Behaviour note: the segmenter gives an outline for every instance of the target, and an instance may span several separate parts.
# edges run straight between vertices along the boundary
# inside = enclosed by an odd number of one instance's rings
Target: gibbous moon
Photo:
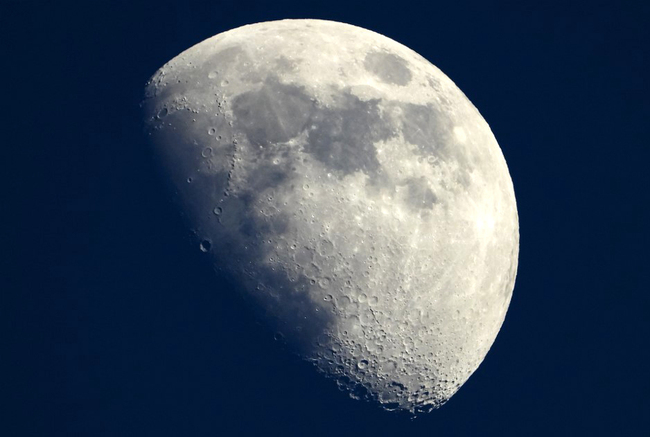
[[[386,409],[416,413],[436,408],[448,400],[481,364],[504,321],[514,286],[519,248],[518,218],[513,186],[503,155],[486,121],[461,91],[440,70],[412,50],[380,34],[338,22],[305,19],[258,23],[221,33],[186,50],[159,69],[147,83],[143,105],[147,135],[193,232],[198,236],[197,247],[213,259],[215,268],[250,301],[275,332],[280,333],[289,346],[352,396],[376,402]]]

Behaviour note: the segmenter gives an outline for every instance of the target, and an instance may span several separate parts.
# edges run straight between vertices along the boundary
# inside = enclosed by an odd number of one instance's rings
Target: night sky
[[[3,47],[2,86],[4,190],[2,326],[0,435],[7,436],[491,436],[650,436],[649,271],[650,174],[649,2],[587,1],[310,2],[306,1],[4,1],[0,1],[0,35]],[[446,406],[414,420],[350,399],[306,364],[288,353],[254,317],[231,289],[214,277],[208,259],[194,244],[165,192],[144,143],[139,107],[145,82],[161,65],[189,47],[213,35],[246,24],[282,18],[318,18],[346,22],[381,33],[415,50],[447,74],[485,116],[503,151],[514,183],[520,219],[521,247],[517,280],[507,319],[482,365]]]

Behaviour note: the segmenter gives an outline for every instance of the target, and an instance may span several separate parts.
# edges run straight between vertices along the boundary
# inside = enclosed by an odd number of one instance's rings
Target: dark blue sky
[[[650,435],[649,271],[648,260],[650,121],[648,2],[494,1],[396,2],[176,1],[147,2],[131,1],[58,2],[5,0],[0,5],[0,34],[3,44],[3,164],[7,164],[3,235],[6,245],[1,337],[3,365],[0,434],[8,436],[224,436],[254,435],[311,436],[349,435],[478,436]],[[483,364],[446,406],[414,421],[350,399],[282,349],[223,284],[216,284],[207,261],[190,241],[181,222],[162,191],[142,139],[138,107],[144,83],[155,70],[178,53],[212,35],[244,24],[280,18],[325,18],[355,24],[383,34],[419,52],[454,80],[487,119],[504,152],[515,185],[521,225],[520,265],[513,300],[501,332]]]

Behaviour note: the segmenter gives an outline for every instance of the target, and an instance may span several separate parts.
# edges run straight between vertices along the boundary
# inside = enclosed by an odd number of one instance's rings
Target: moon
[[[146,85],[143,107],[146,134],[201,250],[212,259],[215,269],[249,300],[260,315],[291,348],[354,398],[369,400],[388,410],[425,413],[444,404],[481,364],[500,329],[513,293],[519,249],[518,217],[513,186],[503,154],[486,121],[458,87],[435,66],[410,49],[382,35],[352,25],[322,20],[302,19],[257,23],[221,33],[188,49],[160,68]]]

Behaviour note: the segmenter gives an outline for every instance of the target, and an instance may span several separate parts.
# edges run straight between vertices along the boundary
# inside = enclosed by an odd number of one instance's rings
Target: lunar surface
[[[386,409],[417,413],[439,407],[451,397],[483,361],[503,322],[514,288],[519,246],[518,219],[513,187],[503,155],[485,119],[447,76],[417,53],[382,35],[352,25],[320,20],[286,20],[245,26],[213,36],[182,53],[158,70],[146,85],[144,104],[146,133],[197,240],[197,247],[213,259],[216,270],[244,295],[289,346],[352,396],[376,402]]]

